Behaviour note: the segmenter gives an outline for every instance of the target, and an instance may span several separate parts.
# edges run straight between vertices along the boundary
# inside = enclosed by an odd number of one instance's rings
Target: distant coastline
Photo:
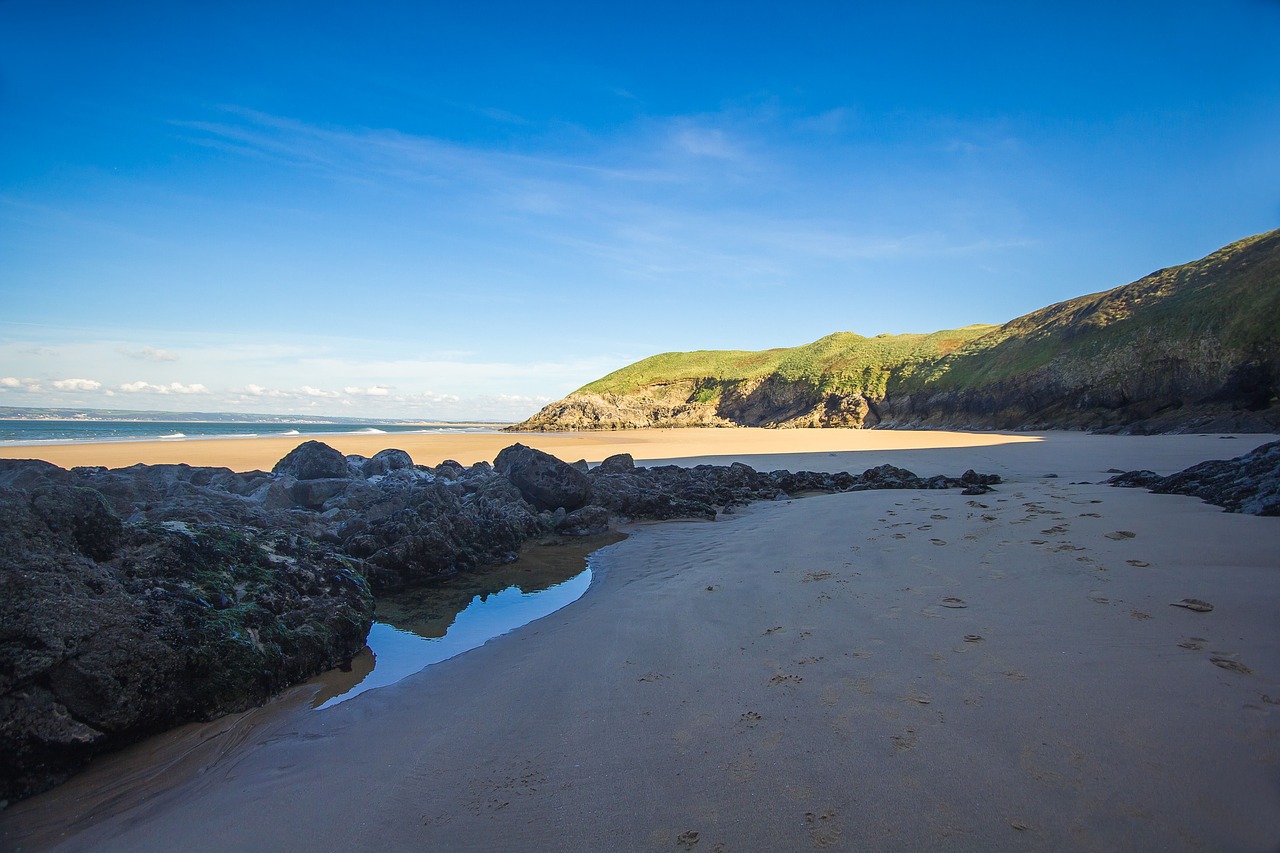
[[[190,440],[284,438],[296,437],[300,442],[306,438],[351,435],[419,435],[449,433],[478,433],[497,432],[503,423],[418,423],[390,422],[374,419],[345,421],[275,420],[270,421],[110,419],[0,418],[0,447],[136,442],[180,442]]]

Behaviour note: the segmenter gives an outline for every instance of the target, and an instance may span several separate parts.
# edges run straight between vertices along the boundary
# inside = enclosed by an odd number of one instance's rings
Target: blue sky
[[[1280,2],[1255,0],[1033,4],[705,3],[189,3],[0,0],[0,405],[307,413],[416,418],[520,418],[600,375],[658,351],[793,346],[842,329],[870,336],[1003,321],[1056,301],[1113,287],[1280,224]]]

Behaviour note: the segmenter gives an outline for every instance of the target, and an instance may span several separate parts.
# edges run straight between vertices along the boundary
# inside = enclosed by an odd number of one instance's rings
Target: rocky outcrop
[[[289,535],[251,534],[214,524],[122,523],[99,492],[77,485],[68,473],[53,469],[24,488],[0,487],[0,670],[0,800],[23,797],[59,782],[94,755],[164,728],[252,707],[286,686],[338,664],[363,648],[372,619],[373,599],[366,581],[347,560]]]
[[[1234,243],[1196,262],[1158,271],[1132,284],[1053,305],[998,326],[972,327],[927,335],[863,336],[840,332],[801,347],[755,352],[664,353],[621,369],[548,406],[512,430],[533,431],[702,426],[905,428],[1087,429],[1105,432],[1280,432],[1280,230]]]
[[[281,460],[272,473],[174,465],[63,469],[39,461],[0,462],[0,681],[0,800],[23,797],[56,783],[97,753],[167,727],[250,707],[288,685],[330,667],[362,649],[373,616],[373,594],[515,559],[523,543],[541,537],[590,535],[624,519],[713,519],[746,503],[808,493],[883,488],[959,488],[983,492],[1000,478],[988,474],[924,478],[888,465],[858,475],[755,470],[746,465],[644,468],[622,453],[596,467],[574,466],[520,444],[503,450],[495,464],[418,466],[401,450],[386,450],[369,459],[346,457],[318,442],[307,442]]]
[[[1178,494],[1198,497],[1206,502],[1223,507],[1226,511],[1268,516],[1280,516],[1280,442],[1272,442],[1231,460],[1214,460],[1203,462],[1165,478],[1151,471],[1130,471],[1111,478],[1108,482],[1113,485],[1127,487],[1142,487],[1159,494]]]

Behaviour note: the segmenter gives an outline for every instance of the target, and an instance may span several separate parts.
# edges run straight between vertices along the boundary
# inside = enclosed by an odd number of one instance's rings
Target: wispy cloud
[[[122,346],[117,351],[122,354],[135,359],[157,362],[175,362],[179,360],[179,355],[170,351],[149,346],[144,346],[137,350]]]
[[[117,385],[115,389],[121,392],[133,394],[142,393],[153,394],[204,395],[212,393],[205,385],[200,383],[185,384],[177,382],[173,382],[166,384],[156,384],[141,380]]]

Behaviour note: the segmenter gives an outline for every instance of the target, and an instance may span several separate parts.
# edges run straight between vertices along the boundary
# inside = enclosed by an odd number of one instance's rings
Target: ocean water
[[[218,438],[289,437],[306,438],[324,436],[366,434],[417,434],[494,432],[499,426],[449,425],[401,425],[346,423],[340,424],[296,423],[170,422],[60,420],[0,420],[0,446],[64,444],[81,442],[166,441]]]

